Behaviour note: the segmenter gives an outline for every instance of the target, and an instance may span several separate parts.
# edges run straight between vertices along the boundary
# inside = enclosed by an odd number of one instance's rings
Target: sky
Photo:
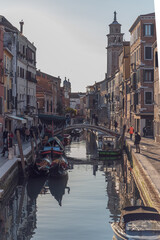
[[[71,83],[71,88],[72,92],[85,92],[87,86],[103,80],[107,71],[107,53],[106,49],[107,43],[107,38],[106,36],[109,32],[109,26],[113,21],[115,10],[117,13],[117,21],[122,25],[121,29],[124,34],[124,40],[129,42],[130,38],[129,29],[138,16],[140,15],[154,12],[154,0],[136,0],[132,1],[126,0],[33,0],[6,0],[1,2],[1,14],[16,27],[20,30],[19,23],[22,19],[24,22],[24,30],[23,32],[30,42],[33,42],[37,49],[37,68],[46,73],[56,77],[60,76],[63,83],[65,76]],[[159,0],[155,0],[157,5]]]

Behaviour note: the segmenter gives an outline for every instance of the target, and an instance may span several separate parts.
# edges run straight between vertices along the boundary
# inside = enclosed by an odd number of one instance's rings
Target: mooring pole
[[[21,141],[20,134],[19,130],[17,130],[16,133],[18,145],[20,154],[22,168],[24,177],[26,177],[25,167],[25,163],[24,158],[22,145]]]
[[[34,132],[33,130],[33,135],[36,146],[36,151],[38,151],[38,146],[36,137]]]
[[[31,145],[32,157],[32,161],[33,165],[35,162],[35,158],[34,149],[34,145],[32,137],[31,139]]]

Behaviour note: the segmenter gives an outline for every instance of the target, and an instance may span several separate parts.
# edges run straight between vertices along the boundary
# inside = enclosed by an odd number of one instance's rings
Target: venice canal
[[[1,235],[0,239],[11,239],[15,240],[22,239],[34,239],[38,240],[43,239],[68,240],[73,239],[77,240],[82,239],[86,240],[90,239],[94,240],[101,239],[99,240],[107,239],[109,240],[113,238],[113,232],[109,223],[118,220],[122,208],[130,204],[138,204],[141,200],[131,174],[127,167],[125,168],[124,160],[111,162],[99,162],[95,161],[92,165],[87,163],[96,153],[94,136],[88,132],[87,137],[73,140],[71,145],[66,147],[66,152],[67,156],[83,160],[83,164],[76,164],[76,159],[73,165],[73,169],[69,170],[68,178],[59,180],[49,181],[46,179],[30,179],[24,183],[17,182],[17,186],[4,202],[1,203],[0,214],[1,223],[0,228]]]

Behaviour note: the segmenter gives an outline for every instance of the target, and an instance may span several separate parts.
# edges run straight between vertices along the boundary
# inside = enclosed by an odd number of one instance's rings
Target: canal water
[[[21,182],[17,182],[17,186],[10,196],[0,205],[0,240],[30,240],[28,239],[39,240],[86,240],[90,239],[95,240],[113,240],[113,232],[111,228],[111,222],[119,220],[121,209],[126,206],[140,204],[141,200],[128,166],[125,160],[103,162],[95,160],[90,165],[88,161],[95,156],[95,145],[93,145],[94,137],[88,133],[87,137],[73,140],[71,145],[66,147],[66,152],[69,157],[76,158],[73,165],[73,168],[69,170],[68,177],[56,180],[43,178],[39,179],[30,179],[22,184]],[[82,164],[76,162],[77,159],[84,160]]]

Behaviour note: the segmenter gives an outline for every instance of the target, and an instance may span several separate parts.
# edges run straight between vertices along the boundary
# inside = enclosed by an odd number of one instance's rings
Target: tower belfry
[[[123,42],[123,33],[121,33],[121,24],[118,23],[117,18],[117,13],[118,12],[114,11],[114,18],[113,22],[109,25],[109,33],[107,36],[108,44],[106,48],[107,50],[107,78],[111,77],[115,72],[118,68],[118,62],[119,50],[121,49]]]

